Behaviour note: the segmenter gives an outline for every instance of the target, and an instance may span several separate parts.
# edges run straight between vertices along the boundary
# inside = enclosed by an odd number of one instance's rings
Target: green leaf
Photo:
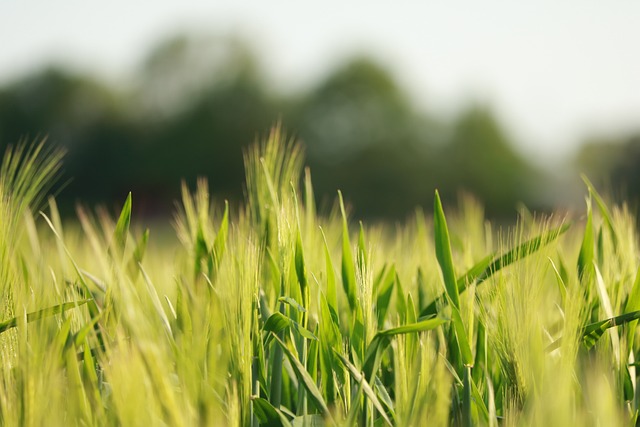
[[[368,346],[363,367],[366,377],[370,379],[377,366],[378,361],[381,354],[390,343],[389,339],[397,335],[422,332],[432,330],[449,321],[447,319],[432,318],[401,326],[379,331],[373,338]]]
[[[640,319],[640,311],[636,311],[589,324],[583,329],[582,336],[584,345],[589,349],[594,345],[607,329],[623,325],[632,321]]]
[[[319,329],[318,333],[320,338],[319,342],[320,350],[320,372],[326,400],[329,405],[334,404],[336,392],[334,376],[335,367],[334,362],[333,349],[340,349],[342,341],[338,326],[334,322],[327,299],[324,294],[320,292],[320,305],[319,309],[320,313]]]
[[[456,334],[459,350],[462,356],[463,363],[468,366],[473,366],[473,357],[462,318],[459,311],[460,305],[457,281],[456,282],[449,236],[446,220],[437,190],[435,194],[434,213],[434,226],[436,254],[445,284],[446,294],[452,309],[452,321]]]
[[[263,327],[263,331],[268,333],[271,332],[276,334],[289,328],[291,328],[299,333],[304,338],[312,340],[317,340],[317,337],[310,331],[288,317],[279,312],[274,312],[266,321]]]
[[[486,262],[487,257],[480,261],[475,265],[466,273],[457,280],[458,289],[460,294],[465,291],[468,284],[475,282],[479,284],[483,282],[502,269],[536,252],[542,247],[550,243],[556,239],[570,228],[570,224],[565,224],[541,234],[513,248],[501,255],[493,259],[489,265],[479,274],[482,265]],[[436,314],[438,305],[442,305],[446,304],[446,300],[445,295],[440,295],[423,310],[420,314],[420,318],[431,316]]]
[[[595,243],[594,236],[592,213],[591,204],[591,200],[587,198],[587,220],[577,263],[578,275],[581,282],[583,282],[588,278],[593,276],[594,248]]]
[[[360,411],[360,407],[364,400],[364,390],[362,382],[359,382],[357,388],[356,393],[351,395],[349,410],[346,417],[344,421],[344,425],[349,426],[354,426],[358,424],[358,420],[359,416],[363,416],[363,412]],[[348,370],[342,362],[345,371],[348,372]],[[336,358],[338,357],[336,354]]]
[[[438,318],[434,318],[432,319],[424,320],[414,323],[396,327],[380,331],[375,335],[380,336],[391,337],[393,336],[411,333],[415,333],[427,331],[432,330],[443,324],[448,322],[450,320]]]
[[[96,372],[96,365],[89,345],[85,343],[84,346],[82,370],[85,381],[89,384],[85,386],[85,390],[92,403],[92,407],[95,411],[94,416],[103,417],[105,416],[100,391],[100,385],[97,373]]]
[[[203,260],[207,261],[209,257],[209,251],[202,227],[202,224],[199,223],[198,225],[196,237],[194,245],[194,277],[198,278],[202,272],[202,266]]]
[[[259,397],[252,397],[253,413],[258,419],[261,425],[272,427],[284,427],[291,426],[291,424],[281,411],[277,409],[266,400]]]
[[[133,255],[129,262],[128,270],[132,278],[136,274],[138,270],[138,266],[142,261],[144,257],[146,250],[149,238],[149,229],[146,229],[141,238],[139,242],[137,243],[133,253]]]
[[[463,381],[463,388],[462,411],[462,426],[469,427],[473,426],[473,423],[471,411],[471,393],[472,395],[471,385],[472,381],[471,368],[470,366],[465,366],[464,370]]]
[[[229,206],[228,201],[225,200],[225,208],[222,220],[214,241],[213,246],[213,254],[215,262],[216,270],[218,270],[223,256],[225,252],[226,246],[226,242],[228,233],[229,219]]]
[[[340,206],[342,217],[342,274],[343,286],[348,299],[351,312],[355,313],[358,307],[357,300],[357,290],[355,269],[355,265],[349,237],[349,232],[343,198],[340,190],[338,193]]]
[[[565,282],[562,276],[561,271],[557,268],[555,264],[551,258],[548,259],[551,263],[556,279],[557,285],[558,283],[558,288],[560,293],[563,306],[564,308],[566,301],[566,293],[567,291]]]
[[[455,273],[453,262],[448,229],[440,198],[436,189],[434,203],[434,231],[436,255],[443,277],[446,292],[454,307],[460,308],[459,293]]]
[[[623,395],[625,401],[629,401],[633,400],[634,396],[634,386],[628,366],[623,366],[621,367],[623,378]]]
[[[307,338],[311,340],[310,341],[308,350],[307,355],[307,370],[311,376],[315,383],[318,379],[319,349],[319,341],[316,337],[319,333],[319,325],[316,324],[315,330],[312,334],[313,338]]]
[[[36,320],[47,317],[62,313],[70,309],[82,306],[92,300],[88,299],[60,304],[33,312],[27,314],[27,322],[30,323]],[[0,322],[0,333],[2,333],[17,326],[18,318],[14,316],[13,318]]]
[[[367,260],[367,256],[365,240],[365,236],[364,229],[362,221],[360,221],[359,224],[358,252],[357,262],[359,263],[360,271],[364,271],[366,264]]]
[[[274,334],[273,337],[287,357],[292,367],[299,382],[306,390],[309,398],[318,411],[322,414],[325,420],[329,420],[331,424],[335,424],[332,416],[323,398],[321,393],[301,362],[299,361],[280,338]]]
[[[640,310],[640,268],[638,268],[632,289],[628,297],[624,312],[627,313]],[[636,320],[631,322],[630,323],[627,332],[627,353],[633,349],[633,344],[635,335],[635,331],[638,321]]]
[[[292,321],[292,325],[293,329],[299,333],[302,337],[307,339],[310,340],[317,341],[318,339],[313,333],[298,323],[294,321]]]
[[[462,358],[463,364],[467,366],[473,366],[474,360],[468,338],[460,312],[457,308],[452,306],[451,308],[452,314],[452,323],[454,327],[456,333],[456,337]]]
[[[90,332],[101,318],[102,318],[103,312],[102,312],[93,318],[82,327],[79,331],[74,334],[74,343],[76,347],[82,347],[85,343],[86,338]]]
[[[399,317],[401,323],[407,323],[407,305],[403,287],[399,278],[396,271],[395,277],[396,289],[396,311]],[[431,316],[431,317],[435,316],[435,313]]]
[[[320,229],[323,238],[325,255],[326,284],[326,295],[327,301],[330,307],[337,313],[338,309],[336,286],[336,281],[335,272],[331,258],[329,249],[324,231]]]
[[[386,273],[377,288],[376,304],[377,320],[377,324],[379,329],[383,327],[386,316],[391,299],[392,296],[396,273],[395,267],[393,264]]]
[[[476,354],[474,363],[473,378],[476,383],[479,382],[487,367],[487,343],[486,328],[482,320],[478,319],[478,325],[476,335]]]
[[[123,254],[125,247],[129,231],[130,224],[131,218],[132,196],[130,191],[122,209],[118,220],[115,229],[113,239],[116,250]]]
[[[299,218],[297,218],[297,225],[294,257],[296,274],[300,288],[300,294],[302,297],[303,305],[308,305],[308,292],[307,271],[306,273],[304,254],[302,240],[300,227]]]
[[[265,323],[263,327],[263,331],[268,332],[277,333],[282,331],[286,329],[290,326],[292,321],[281,313],[279,312],[274,312],[268,319]]]
[[[489,411],[478,388],[472,374],[470,381],[472,389],[473,400],[476,406],[480,411],[480,413],[483,417],[483,425],[488,425],[490,416]]]
[[[473,283],[475,280],[484,275],[489,275],[495,273],[490,267],[494,262],[494,255],[489,255],[482,259],[474,265],[462,276],[458,278],[457,283],[459,292],[463,292],[469,284]]]
[[[486,280],[494,274],[504,268],[536,252],[542,247],[550,243],[566,232],[570,228],[571,224],[567,223],[556,228],[543,233],[527,241],[508,251],[493,261],[477,279],[478,284]]]
[[[379,400],[376,394],[368,382],[363,374],[357,370],[358,369],[337,351],[335,353],[338,358],[349,371],[354,380],[361,385],[364,392],[369,399],[373,404],[376,409],[381,415],[388,425],[393,425],[382,405]]]
[[[81,270],[71,255],[68,249],[64,243],[61,236],[57,231],[50,219],[42,212],[40,214],[45,220],[55,236],[60,245],[63,249],[73,266],[76,273],[77,274],[83,289],[87,295],[91,295],[91,290],[88,285]],[[101,312],[95,301],[94,299],[88,300],[88,307],[91,317],[95,317]]]
[[[394,403],[388,393],[386,388],[377,375],[374,382],[374,383],[377,394],[380,400],[384,405],[389,413],[391,417],[394,421],[396,417],[395,414]]]
[[[307,310],[294,299],[290,297],[286,296],[281,296],[283,297],[278,298],[278,301],[282,303],[286,304],[297,310],[299,312],[306,312]]]
[[[614,227],[612,217],[607,207],[602,198],[595,188],[586,175],[582,174],[581,177],[587,186],[590,194],[596,202],[607,227],[610,233],[612,240],[614,248],[617,248],[618,237]]]

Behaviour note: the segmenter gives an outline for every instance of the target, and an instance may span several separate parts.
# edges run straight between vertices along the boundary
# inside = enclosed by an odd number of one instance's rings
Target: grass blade
[[[253,412],[259,420],[260,424],[275,427],[290,427],[291,424],[284,414],[272,405],[266,400],[262,398],[253,396],[252,399]]]
[[[612,217],[607,206],[602,198],[586,175],[580,174],[583,181],[587,186],[589,193],[593,198],[596,202],[607,227],[610,233],[612,240],[615,249],[618,245],[618,237],[614,227]]]
[[[380,355],[389,344],[389,339],[395,336],[405,334],[423,332],[435,329],[450,320],[438,318],[432,318],[405,325],[384,330],[377,333],[372,340],[367,349],[363,369],[367,378],[371,379],[374,371],[377,366]]]
[[[608,329],[626,324],[627,323],[640,319],[640,311],[633,311],[635,312],[626,313],[618,316],[592,323],[583,328],[582,336],[584,345],[589,349],[593,346],[604,333]]]
[[[214,241],[213,246],[213,256],[215,264],[216,271],[218,270],[223,256],[226,248],[226,242],[228,233],[229,221],[229,205],[227,201],[225,201],[225,208],[222,220]]]
[[[455,278],[455,272],[453,264],[448,228],[438,192],[436,191],[435,195],[434,210],[434,229],[436,253],[437,258],[442,274],[444,280],[447,297],[452,307],[452,323],[455,329],[458,346],[464,365],[469,366],[473,366],[473,357],[462,318],[460,312],[460,303],[457,282]]]
[[[468,284],[475,282],[479,284],[489,279],[492,275],[514,263],[536,252],[544,246],[552,242],[569,230],[571,224],[566,223],[554,229],[550,230],[523,243],[494,258],[483,270],[482,267],[487,261],[488,257],[481,260],[457,280],[459,293],[465,292]],[[446,303],[445,295],[443,294],[430,303],[420,314],[420,318],[435,315],[437,312],[437,307]]]
[[[434,318],[432,319],[423,320],[415,323],[405,325],[384,330],[377,333],[377,336],[381,336],[390,337],[403,334],[423,332],[427,331],[432,330],[443,324],[448,322],[450,320],[438,318]]]
[[[358,371],[356,367],[351,363],[343,356],[339,352],[335,352],[336,355],[343,364],[349,371],[351,375],[358,384],[360,384],[364,392],[373,404],[376,409],[381,415],[386,423],[391,426],[393,425],[376,394],[362,373]]]
[[[593,264],[595,257],[594,250],[595,240],[593,226],[593,219],[591,205],[591,200],[590,197],[587,201],[587,221],[585,225],[585,229],[577,263],[578,274],[581,284],[593,276]]]
[[[638,268],[632,289],[627,300],[624,311],[627,313],[640,310],[640,268]],[[634,340],[635,334],[635,329],[637,325],[638,320],[630,322],[627,333],[627,341],[628,351],[632,351],[633,347]]]
[[[28,313],[26,317],[28,323],[47,317],[62,313],[73,308],[79,307],[93,300],[90,299],[86,299],[77,301],[64,303],[43,309],[34,312]],[[18,320],[17,316],[0,323],[0,333],[2,333],[17,326]]]
[[[348,299],[349,305],[352,313],[357,312],[357,295],[355,265],[352,252],[346,215],[342,193],[338,191],[340,207],[342,218],[342,272],[343,286]]]
[[[285,344],[277,335],[273,334],[273,337],[289,360],[298,380],[306,390],[309,398],[318,411],[322,414],[324,418],[334,424],[333,418],[317,386],[302,364],[293,354]]]
[[[376,290],[377,294],[376,301],[377,325],[379,329],[383,327],[388,309],[391,299],[395,282],[396,271],[394,265],[392,265],[384,276]]]
[[[434,231],[436,255],[443,277],[446,292],[454,307],[460,308],[459,294],[453,262],[448,229],[440,198],[436,190],[434,202]]]
[[[126,244],[130,226],[131,217],[132,199],[132,195],[130,191],[122,209],[114,231],[113,240],[115,247],[119,254],[123,254]]]
[[[478,284],[486,280],[494,274],[504,268],[536,252],[544,246],[552,242],[569,230],[572,224],[566,223],[558,227],[543,233],[513,248],[493,261],[477,279]]]
[[[332,261],[324,230],[320,229],[322,235],[324,246],[325,261],[326,281],[326,298],[329,305],[334,311],[336,314],[338,311],[337,294],[336,287],[336,281],[335,272]]]
[[[128,269],[131,277],[135,279],[135,274],[137,273],[139,264],[142,263],[146,250],[148,244],[149,236],[149,229],[146,229],[141,238],[139,242],[137,243],[133,253],[133,255],[129,262]]]

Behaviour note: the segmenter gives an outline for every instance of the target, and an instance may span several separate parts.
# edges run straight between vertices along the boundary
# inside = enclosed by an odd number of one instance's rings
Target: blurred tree
[[[613,168],[612,179],[615,188],[620,188],[625,189],[628,197],[633,199],[636,204],[640,199],[640,133],[629,137],[622,148],[622,154],[619,158],[619,163]]]
[[[485,201],[491,214],[510,212],[517,200],[532,202],[532,184],[539,176],[515,151],[488,109],[474,106],[464,111],[453,123],[440,123],[417,109],[389,71],[367,57],[356,57],[339,67],[309,91],[286,98],[270,92],[255,55],[241,38],[198,36],[178,36],[160,44],[145,60],[131,89],[118,91],[95,80],[52,68],[0,89],[0,141],[4,144],[17,141],[21,136],[49,135],[51,141],[69,149],[65,164],[66,176],[74,179],[59,199],[62,204],[81,200],[90,204],[101,202],[119,206],[128,191],[136,193],[136,213],[171,212],[182,178],[191,183],[199,176],[209,177],[211,190],[219,197],[240,200],[244,180],[242,148],[255,141],[277,120],[305,143],[317,196],[333,201],[339,188],[353,204],[359,217],[399,218],[411,213],[416,205],[430,205],[435,187],[454,200],[458,189],[467,189]]]
[[[574,167],[581,173],[585,173],[593,183],[611,185],[610,178],[612,170],[622,161],[623,149],[624,142],[618,139],[600,136],[598,137],[592,137],[584,141],[576,155],[573,162]]]
[[[233,87],[239,84],[249,83],[261,92],[264,84],[261,80],[262,73],[256,61],[256,56],[242,38],[231,36],[226,37],[203,34],[181,34],[160,43],[145,59],[139,72],[137,85],[139,98],[143,106],[142,111],[156,117],[172,116],[182,113],[205,98],[211,98],[213,88]]]
[[[14,143],[27,135],[47,134],[67,146],[77,141],[77,132],[83,131],[105,117],[113,117],[118,109],[117,100],[111,89],[101,85],[92,79],[75,75],[57,68],[50,68],[13,83],[0,90],[0,114],[2,118],[0,126],[0,141],[4,144]]]
[[[244,179],[242,148],[255,141],[260,133],[265,132],[279,117],[277,101],[268,95],[254,56],[245,43],[236,38],[178,37],[160,45],[148,58],[141,72],[140,98],[144,107],[146,127],[150,129],[145,146],[147,154],[141,162],[139,178],[145,187],[145,192],[166,199],[177,196],[181,178],[193,183],[198,176],[208,176],[212,190],[220,197],[235,199],[241,198]]]
[[[87,77],[75,75],[57,68],[50,68],[9,85],[0,91],[0,142],[3,152],[7,144],[14,144],[21,140],[47,136],[50,143],[67,149],[68,154],[65,160],[63,182],[70,180],[68,188],[61,195],[62,207],[77,198],[90,203],[124,197],[133,177],[130,173],[131,169],[127,162],[133,160],[131,154],[136,132],[136,126],[128,120],[120,98],[114,90]]]
[[[453,196],[451,189],[461,189],[466,190],[477,196],[486,204],[487,212],[492,215],[506,214],[511,215],[517,202],[524,202],[531,207],[531,203],[536,203],[534,183],[543,175],[538,172],[513,150],[511,141],[507,137],[488,108],[474,104],[462,112],[453,124],[451,139],[443,149],[439,157],[442,158],[440,176],[449,188],[448,195]]]
[[[625,200],[631,199],[637,204],[640,200],[640,132],[624,137],[604,137],[592,138],[584,143],[575,158],[574,163],[579,172],[585,173],[597,186],[604,187],[605,191]]]
[[[389,217],[406,215],[417,204],[425,200],[427,189],[432,182],[430,156],[433,141],[441,130],[439,125],[429,118],[418,114],[406,95],[398,86],[388,71],[368,58],[359,57],[350,61],[332,73],[306,96],[288,117],[286,124],[297,132],[308,148],[308,162],[311,167],[318,193],[328,195],[333,199],[337,189],[341,189],[354,205],[358,215]]]
[[[309,145],[310,155],[327,158],[331,163],[339,163],[367,145],[383,145],[400,136],[394,132],[404,127],[411,118],[412,114],[409,103],[388,72],[377,64],[366,58],[356,58],[335,71],[322,82],[303,100],[298,118],[301,133]]]

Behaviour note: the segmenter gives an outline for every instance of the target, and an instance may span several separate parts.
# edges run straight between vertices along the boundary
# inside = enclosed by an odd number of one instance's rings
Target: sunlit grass
[[[360,425],[635,425],[638,407],[636,326],[640,315],[640,284],[636,219],[625,206],[608,206],[587,180],[585,214],[574,218],[532,215],[523,210],[513,227],[498,227],[485,219],[481,205],[466,196],[455,213],[442,204],[436,192],[432,213],[418,212],[404,225],[356,223],[339,193],[333,212],[319,216],[314,205],[310,171],[303,171],[302,151],[276,127],[266,139],[246,153],[247,181],[245,206],[235,213],[223,201],[211,200],[207,183],[201,180],[193,193],[186,186],[173,223],[176,245],[158,244],[154,232],[129,223],[137,195],[128,196],[119,215],[79,208],[76,220],[61,222],[54,199],[43,203],[63,156],[42,149],[17,148],[6,155],[0,173],[0,314],[0,416],[3,425]]]

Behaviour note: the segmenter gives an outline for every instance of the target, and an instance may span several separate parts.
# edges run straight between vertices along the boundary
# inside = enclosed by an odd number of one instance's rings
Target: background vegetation
[[[340,187],[360,218],[405,219],[417,205],[429,205],[435,187],[440,188],[445,199],[456,200],[460,190],[470,192],[484,202],[489,216],[511,218],[518,201],[537,209],[546,209],[562,201],[565,186],[514,149],[514,141],[486,104],[471,104],[446,119],[415,107],[407,90],[397,83],[391,71],[365,56],[349,59],[307,89],[276,89],[267,81],[249,46],[238,38],[184,37],[170,38],[150,53],[129,85],[117,87],[55,66],[0,87],[0,150],[22,139],[48,135],[49,142],[67,149],[63,181],[69,184],[58,198],[63,215],[71,213],[77,200],[91,205],[100,202],[112,208],[131,190],[137,195],[138,216],[168,216],[179,193],[181,178],[194,185],[198,175],[210,179],[212,193],[237,204],[243,197],[242,149],[264,136],[270,125],[279,120],[304,146],[320,206],[329,206]],[[567,170],[587,173],[598,183],[624,190],[632,201],[638,196],[639,137],[604,136],[585,146]]]

